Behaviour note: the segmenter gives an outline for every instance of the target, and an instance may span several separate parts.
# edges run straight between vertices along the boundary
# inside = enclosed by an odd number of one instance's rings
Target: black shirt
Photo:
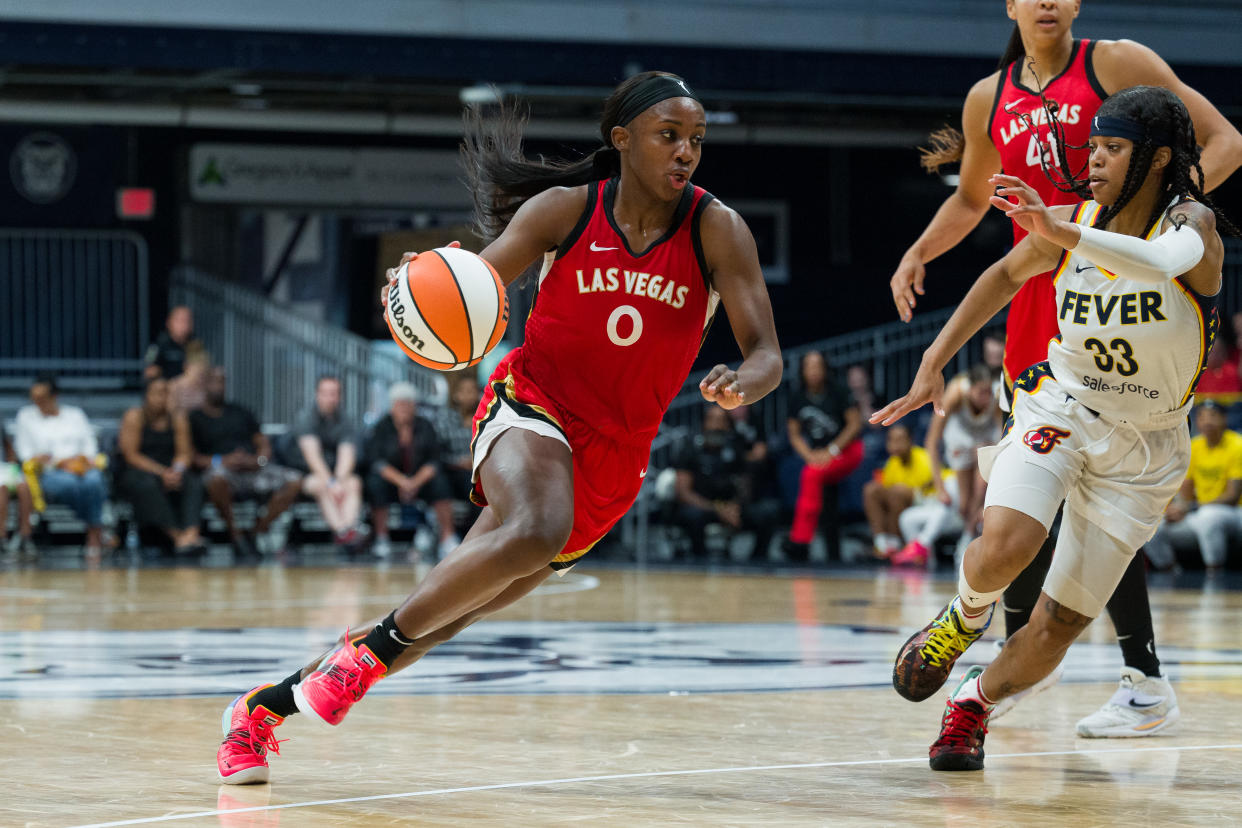
[[[251,412],[242,406],[225,402],[219,416],[211,416],[201,408],[190,412],[189,418],[194,446],[197,453],[207,455],[225,455],[239,448],[249,453],[255,452],[253,437],[260,431],[259,424]]]
[[[149,346],[146,353],[146,363],[155,364],[160,368],[161,376],[167,379],[171,379],[183,373],[186,356],[186,347],[174,341],[167,330],[163,330],[157,337],[156,341]]]
[[[746,456],[748,445],[744,437],[732,431],[715,431],[698,434],[684,443],[674,459],[673,465],[676,470],[689,472],[693,478],[692,488],[698,494],[711,500],[735,500],[739,494],[739,480],[746,471]]]
[[[377,475],[384,465],[389,465],[408,477],[428,463],[438,464],[441,452],[439,439],[432,423],[420,416],[414,417],[412,445],[402,447],[391,415],[387,415],[376,424],[367,443],[366,457]]]
[[[316,436],[319,440],[324,461],[329,470],[334,472],[338,447],[345,442],[357,447],[359,443],[356,432],[352,424],[338,413],[332,417],[324,417],[314,406],[302,413],[295,422],[291,433],[294,443],[292,451],[302,470],[309,470],[305,460],[296,444],[298,438],[309,435]]]
[[[835,384],[830,384],[818,393],[808,393],[804,391],[796,393],[790,398],[789,417],[798,421],[802,435],[812,449],[824,448],[841,432],[845,424],[845,412],[855,406],[845,388]]]

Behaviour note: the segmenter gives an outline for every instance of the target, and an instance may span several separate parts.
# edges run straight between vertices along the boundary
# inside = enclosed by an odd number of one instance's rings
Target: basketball
[[[389,288],[385,318],[393,338],[405,353],[417,363],[436,370],[449,371],[475,365],[498,343],[507,325],[508,303],[504,286],[492,266],[476,254],[459,248],[445,247],[425,252],[399,268],[396,281]]]

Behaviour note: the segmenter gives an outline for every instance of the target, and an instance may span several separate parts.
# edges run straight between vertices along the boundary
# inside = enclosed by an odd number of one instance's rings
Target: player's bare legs
[[[980,679],[980,688],[987,699],[998,701],[1030,687],[1051,673],[1061,661],[1069,647],[1081,632],[1094,619],[1067,608],[1042,592],[1029,623],[1008,638],[996,659],[984,670]]]

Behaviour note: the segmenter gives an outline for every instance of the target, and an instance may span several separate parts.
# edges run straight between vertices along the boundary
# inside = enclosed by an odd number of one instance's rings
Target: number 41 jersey
[[[514,368],[533,383],[565,413],[612,440],[627,444],[649,443],[657,433],[663,415],[688,376],[717,303],[716,293],[710,288],[699,231],[701,215],[714,197],[699,187],[686,188],[667,231],[643,251],[633,252],[615,222],[613,210],[618,181],[612,179],[588,185],[588,201],[578,224],[557,250],[546,254],[538,288],[525,329],[525,341]]]
[[[1189,404],[1218,326],[1216,299],[1195,293],[1180,277],[1157,285],[1128,280],[1123,273],[1112,274],[1071,251],[1064,251],[1053,274],[1060,334],[1048,344],[1048,362],[1054,376],[1067,393],[1091,409],[1138,425]],[[1074,221],[1091,227],[1102,209],[1095,201],[1079,204],[1073,215]],[[1147,236],[1154,238],[1163,222],[1162,218]],[[1178,232],[1194,232],[1189,227]]]

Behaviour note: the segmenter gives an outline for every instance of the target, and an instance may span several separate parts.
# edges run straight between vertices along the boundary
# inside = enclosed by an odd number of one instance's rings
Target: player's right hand
[[[890,281],[893,298],[898,314],[902,321],[909,322],[912,317],[912,311],[916,304],[915,294],[924,295],[925,266],[920,258],[911,251],[907,251]]]
[[[931,401],[935,413],[940,416],[945,416],[943,401],[945,383],[941,368],[931,369],[921,365],[910,389],[905,396],[892,402],[869,417],[869,423],[890,426],[909,413],[916,410]]]
[[[397,280],[397,274],[400,268],[409,262],[415,260],[420,254],[416,252],[405,252],[396,266],[386,271],[386,284],[381,290],[381,295],[380,299],[382,307],[386,308],[388,301],[388,294],[391,287]],[[453,248],[461,248],[460,241],[453,241],[445,246]]]

